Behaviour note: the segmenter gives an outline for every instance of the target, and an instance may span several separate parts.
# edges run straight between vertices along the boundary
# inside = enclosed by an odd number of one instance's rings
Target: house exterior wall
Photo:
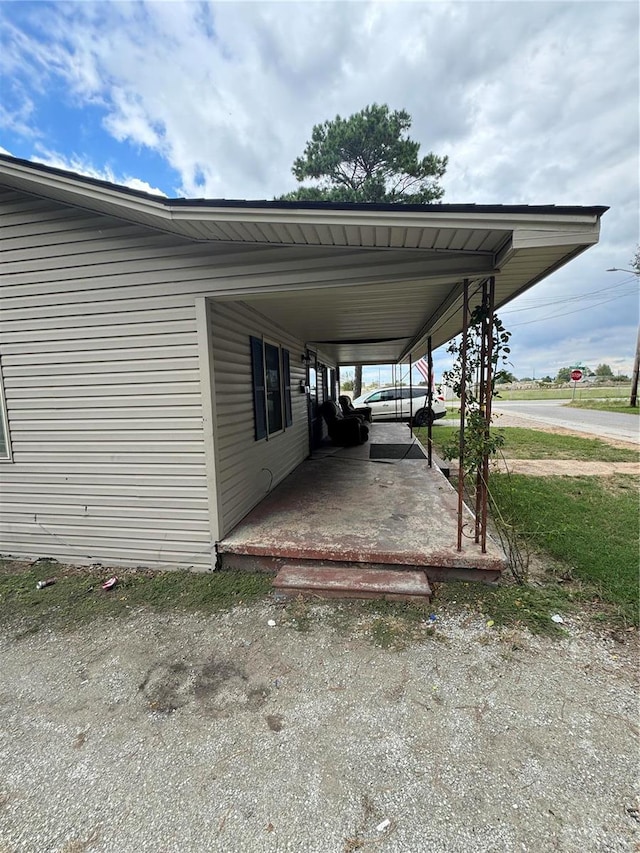
[[[232,288],[255,274],[249,261],[261,256],[260,248],[200,244],[0,188],[2,266],[0,270],[0,349],[13,461],[0,463],[1,502],[0,553],[26,557],[49,556],[75,563],[211,568],[214,558],[215,519],[210,518],[196,308],[196,299]],[[295,426],[284,441],[275,437],[259,451],[253,445],[244,453],[238,438],[252,426],[251,397],[233,391],[219,345],[217,378],[221,388],[220,435],[221,490],[225,502],[224,525],[234,523],[253,495],[265,494],[268,482],[262,468],[270,468],[275,483],[302,457],[306,435],[305,396],[294,392]],[[250,327],[255,335],[263,331],[256,317],[244,316],[238,307],[229,309],[229,326],[220,331],[220,343],[228,341],[233,362]],[[297,383],[299,345],[279,332],[275,339],[290,348]],[[226,279],[224,271],[234,269],[234,280]]]
[[[305,345],[243,303],[211,300],[209,306],[213,355],[215,393],[216,467],[219,491],[218,498],[221,532],[223,536],[255,505],[308,455],[309,443],[306,394],[300,392],[300,382],[304,383],[305,369],[302,359]],[[292,426],[263,440],[255,441],[249,335],[259,336],[290,351],[292,406]]]

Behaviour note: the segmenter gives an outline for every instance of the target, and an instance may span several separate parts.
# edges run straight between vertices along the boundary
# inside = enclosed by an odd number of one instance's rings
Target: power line
[[[574,296],[549,298],[543,302],[533,302],[526,304],[522,307],[510,309],[508,308],[501,312],[502,314],[513,313],[540,308],[546,307],[550,305],[586,300],[600,296],[605,293],[623,286],[628,287],[632,282],[626,281],[612,286]],[[620,296],[633,295],[636,291],[635,281],[633,288],[621,293]]]
[[[562,317],[577,313],[582,313],[590,308],[594,308],[600,305],[606,304],[612,301],[622,298],[623,295],[616,295],[616,296],[603,300],[592,305],[587,308],[583,307],[572,311],[564,312]],[[511,328],[515,328],[524,325],[528,325],[533,323],[542,322],[551,319],[559,319],[557,314],[550,315],[521,323],[511,324]]]
[[[564,305],[571,305],[579,302],[592,303],[599,298],[592,294],[591,296],[583,298],[569,298],[565,300],[560,300],[553,302],[542,303],[525,308],[515,309],[512,311],[504,311],[499,313],[503,316],[508,314],[519,313],[524,311],[541,310],[548,307],[554,307],[558,308]],[[610,297],[611,300],[626,298],[636,294],[635,289],[623,292]],[[584,304],[583,310],[587,310],[592,306],[588,304]],[[598,300],[593,304],[599,304]],[[601,296],[604,294],[598,294]],[[609,299],[604,301],[610,301]]]

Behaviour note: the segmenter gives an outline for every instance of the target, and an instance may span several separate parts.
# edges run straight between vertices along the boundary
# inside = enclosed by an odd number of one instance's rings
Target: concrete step
[[[464,565],[423,565],[388,562],[361,561],[357,562],[337,559],[305,559],[294,553],[277,555],[254,554],[249,547],[246,553],[228,552],[221,547],[218,554],[218,568],[222,570],[279,572],[285,565],[294,564],[305,570],[310,569],[340,566],[351,572],[364,568],[389,571],[393,573],[413,571],[426,574],[431,583],[455,581],[493,583],[498,580],[506,563],[498,565],[493,561],[479,567]]]
[[[395,601],[430,602],[432,592],[426,574],[422,571],[412,571],[386,570],[363,567],[313,567],[302,564],[289,563],[282,566],[273,582],[278,597],[295,597],[299,595],[309,595],[327,598],[381,599]]]

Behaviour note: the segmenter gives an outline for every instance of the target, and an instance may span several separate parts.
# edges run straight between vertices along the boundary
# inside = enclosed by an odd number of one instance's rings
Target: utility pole
[[[630,407],[634,408],[638,405],[637,400],[640,365],[640,326],[639,324],[634,364],[630,399]]]
[[[639,324],[632,378],[630,401],[629,406],[635,409],[638,405],[637,399],[638,391],[640,364],[640,326]],[[638,279],[640,276],[640,269],[633,270],[618,268],[610,268],[606,271],[611,272],[615,271],[626,272],[635,275]],[[640,252],[636,252],[635,263],[632,259],[634,266],[638,267],[638,260],[640,257]]]

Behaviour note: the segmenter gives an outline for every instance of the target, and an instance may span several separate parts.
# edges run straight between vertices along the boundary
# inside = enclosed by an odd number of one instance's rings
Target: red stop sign
[[[572,380],[577,382],[581,380],[583,375],[582,371],[579,369],[575,369],[573,370],[572,370],[570,375]]]

